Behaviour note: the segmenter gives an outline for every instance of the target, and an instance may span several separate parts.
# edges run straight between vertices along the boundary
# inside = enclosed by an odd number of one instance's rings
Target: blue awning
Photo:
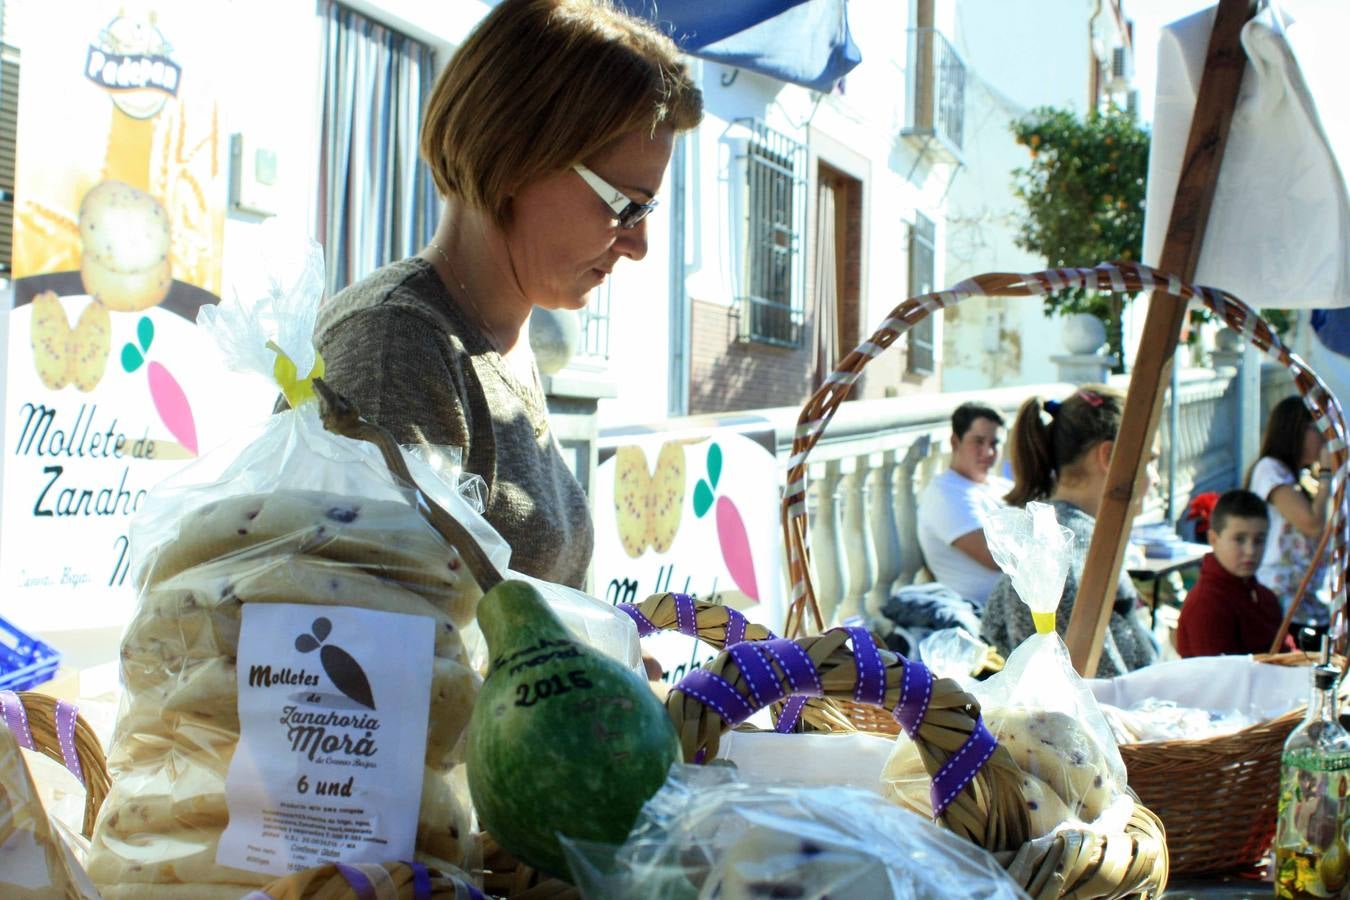
[[[621,5],[667,32],[686,53],[730,66],[751,70],[783,81],[826,92],[861,61],[861,54],[848,32],[846,0],[621,0]]]

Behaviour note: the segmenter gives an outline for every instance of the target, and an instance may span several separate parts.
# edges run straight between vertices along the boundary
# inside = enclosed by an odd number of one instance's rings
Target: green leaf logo
[[[121,354],[121,362],[122,366],[127,373],[131,373],[135,371],[143,364],[144,360],[143,356],[134,344],[128,343],[123,346]]]
[[[713,491],[706,480],[700,479],[697,483],[694,495],[694,509],[697,517],[701,518],[706,514],[711,507],[714,501],[714,496]]]
[[[709,480],[713,489],[717,487],[719,481],[722,468],[723,458],[719,443],[711,442],[707,454],[707,467]]]
[[[154,339],[154,325],[150,318],[143,316],[137,324],[137,342],[140,348],[129,342],[124,345],[121,352],[121,363],[124,370],[129,374],[137,370],[145,361],[145,355],[148,351]]]

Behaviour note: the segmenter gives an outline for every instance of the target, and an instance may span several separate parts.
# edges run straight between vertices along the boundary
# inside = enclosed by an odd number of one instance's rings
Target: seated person
[[[983,532],[984,518],[987,513],[1004,505],[1003,497],[1012,487],[1011,483],[991,472],[998,459],[1003,418],[993,408],[972,402],[960,404],[951,416],[951,466],[930,481],[921,494],[917,512],[919,541],[925,562],[935,579],[981,609],[1001,573],[990,553]]]
[[[1269,504],[1270,531],[1258,573],[1261,583],[1272,590],[1286,612],[1292,603],[1302,580],[1314,561],[1321,532],[1331,512],[1330,501],[1332,472],[1330,447],[1300,397],[1294,395],[1278,402],[1272,410],[1263,433],[1259,458],[1248,473],[1245,486]],[[1316,633],[1325,633],[1329,625],[1332,600],[1330,567],[1321,562],[1293,618],[1295,634],[1309,627]]]
[[[1105,387],[1085,387],[1061,402],[1030,398],[1021,406],[1013,427],[1009,450],[1015,485],[1007,500],[1013,506],[1024,506],[1032,500],[1051,504],[1058,522],[1073,533],[1072,559],[1056,614],[1056,627],[1062,637],[1070,623],[1123,411],[1123,396]],[[1138,593],[1126,573],[1121,572],[1095,677],[1113,677],[1155,662],[1160,647],[1138,616]],[[981,637],[1004,656],[1035,632],[1032,615],[1017,593],[1007,575],[1003,575],[990,594],[983,616]],[[1141,503],[1157,479],[1151,460],[1136,503]]]
[[[1214,550],[1202,559],[1200,577],[1187,595],[1181,611],[1176,636],[1177,650],[1182,657],[1269,652],[1282,620],[1281,606],[1273,592],[1259,583],[1255,576],[1262,560],[1269,529],[1267,505],[1259,496],[1247,490],[1231,490],[1222,495],[1211,514],[1207,539]]]

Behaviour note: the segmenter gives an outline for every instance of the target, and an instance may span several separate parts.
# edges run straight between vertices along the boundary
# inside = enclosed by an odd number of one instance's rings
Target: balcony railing
[[[959,157],[963,145],[964,127],[966,67],[947,39],[935,28],[914,28],[909,31],[909,68],[907,116],[903,136],[922,139],[929,144],[935,139],[951,153]]]

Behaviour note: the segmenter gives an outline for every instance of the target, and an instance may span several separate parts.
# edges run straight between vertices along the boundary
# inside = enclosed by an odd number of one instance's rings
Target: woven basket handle
[[[799,418],[789,461],[781,517],[793,591],[784,632],[790,636],[825,628],[811,576],[807,515],[808,457],[866,365],[915,325],[933,313],[973,296],[1041,296],[1054,291],[1079,288],[1127,294],[1160,289],[1183,300],[1198,300],[1253,345],[1291,372],[1295,385],[1331,449],[1336,472],[1333,484],[1333,515],[1325,529],[1331,537],[1331,560],[1337,598],[1345,598],[1347,556],[1350,549],[1350,524],[1345,513],[1347,430],[1341,407],[1323,381],[1295,354],[1291,352],[1255,310],[1231,294],[1215,289],[1190,285],[1176,277],[1139,264],[1117,263],[1086,269],[1055,269],[1026,274],[991,273],[965,280],[951,289],[910,298],[895,307],[879,329],[846,356],[804,406]],[[1345,616],[1343,602],[1336,615]]]
[[[663,593],[650,596],[640,604],[620,603],[617,607],[631,618],[637,626],[639,637],[666,631],[676,631],[720,648],[746,641],[756,641],[774,638],[773,634],[764,626],[751,622],[739,611],[723,604],[696,599],[684,593]]]
[[[916,743],[932,780],[931,793],[934,815],[985,847],[988,840],[999,846],[1020,846],[1026,835],[1026,810],[1021,804],[1020,771],[984,725],[977,701],[950,679],[934,678],[925,666],[878,647],[865,628],[839,628],[815,637],[746,642],[731,646],[706,667],[691,672],[672,689],[666,705],[677,728],[686,762],[702,763],[715,757],[721,735],[762,709],[787,698],[840,697],[887,708]],[[1000,791],[991,786],[996,780],[1004,785]],[[1006,844],[1009,833],[1016,841]],[[999,819],[991,828],[991,816]]]
[[[243,900],[273,900],[277,898],[320,897],[349,900],[391,896],[400,900],[431,900],[435,896],[463,897],[467,900],[486,900],[486,895],[466,879],[445,874],[413,861],[381,863],[331,863],[300,871],[275,881],[263,888],[244,895]]]
[[[74,704],[41,693],[2,691],[0,695],[0,716],[21,747],[40,753],[62,764],[79,780],[86,790],[85,813],[81,832],[91,838],[97,813],[110,787],[105,757],[97,738]]]

